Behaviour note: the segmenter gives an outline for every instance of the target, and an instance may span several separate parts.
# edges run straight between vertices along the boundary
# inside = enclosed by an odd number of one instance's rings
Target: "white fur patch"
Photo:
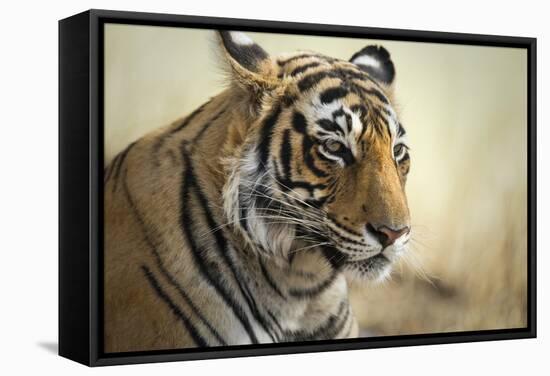
[[[369,66],[375,68],[380,68],[380,61],[379,61],[375,58],[371,56],[365,55],[361,55],[353,60],[352,63],[359,65]]]
[[[352,135],[354,139],[357,139],[361,133],[363,128],[363,125],[361,120],[357,114],[353,112],[349,111],[352,121]],[[347,109],[348,108],[344,109],[347,110]]]
[[[390,133],[393,139],[395,139],[397,134],[398,126],[395,116],[392,114],[393,115],[389,117],[388,122]],[[386,108],[390,108],[389,106]]]
[[[244,33],[243,32],[239,32],[231,31],[230,33],[232,41],[236,44],[239,45],[250,45],[254,44],[254,41]]]
[[[237,226],[241,219],[242,210],[241,205],[246,205],[246,218],[247,228],[241,233],[252,248],[261,247],[261,251],[267,251],[285,261],[295,239],[295,231],[292,225],[284,223],[284,218],[278,219],[273,212],[262,212],[262,209],[255,206],[256,188],[269,184],[271,174],[268,170],[263,174],[257,175],[259,160],[256,149],[252,148],[244,151],[242,156],[233,161],[234,166],[229,178],[223,190],[224,206],[224,212],[229,221]],[[244,203],[240,198],[241,194],[245,198]],[[264,168],[269,169],[269,165]]]

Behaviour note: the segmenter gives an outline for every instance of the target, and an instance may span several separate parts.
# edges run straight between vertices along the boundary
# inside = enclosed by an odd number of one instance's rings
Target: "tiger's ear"
[[[223,57],[230,71],[232,79],[240,86],[246,89],[263,90],[275,86],[277,81],[277,76],[275,71],[275,67],[267,52],[244,33],[235,31],[218,31],[219,42]]]
[[[395,75],[395,68],[388,51],[382,46],[369,45],[353,55],[349,61],[354,64],[362,70],[368,73],[372,78],[385,85],[391,86],[394,81]]]

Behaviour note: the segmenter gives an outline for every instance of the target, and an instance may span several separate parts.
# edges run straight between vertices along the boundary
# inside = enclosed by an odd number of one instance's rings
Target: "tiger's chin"
[[[382,253],[376,255],[366,259],[346,262],[343,267],[343,271],[347,278],[356,283],[375,282],[383,282],[389,279],[391,274],[393,263],[387,256]]]
[[[348,259],[343,265],[343,271],[347,278],[352,282],[360,284],[365,283],[380,283],[389,280],[394,266],[407,250],[407,246],[404,244],[399,244],[390,246],[378,253],[370,257],[362,259]]]

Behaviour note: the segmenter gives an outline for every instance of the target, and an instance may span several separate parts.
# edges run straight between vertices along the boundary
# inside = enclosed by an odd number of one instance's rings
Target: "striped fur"
[[[263,49],[241,33],[219,32],[219,39],[229,76],[229,88],[183,119],[143,137],[121,152],[105,170],[105,305],[105,352],[117,352],[345,338],[358,336],[358,328],[348,300],[348,278],[364,280],[379,279],[388,273],[392,261],[407,247],[408,231],[387,246],[382,234],[373,230],[382,226],[393,229],[410,225],[404,187],[410,163],[405,131],[392,107],[392,83],[395,72],[380,71],[391,63],[385,50],[366,48],[354,56],[362,65],[305,52],[276,58],[269,57]],[[374,64],[377,71],[370,71],[366,63]],[[375,59],[381,56],[385,59],[378,66]]]

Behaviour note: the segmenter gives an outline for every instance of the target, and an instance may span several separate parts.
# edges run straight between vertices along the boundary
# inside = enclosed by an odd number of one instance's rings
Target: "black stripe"
[[[388,128],[389,126],[389,124],[387,120],[382,114],[379,108],[377,107],[372,107],[372,113],[375,119],[382,121]]]
[[[302,77],[298,82],[298,87],[301,92],[303,92],[312,88],[322,80],[329,77],[339,78],[334,72],[330,71],[321,71]]]
[[[391,112],[388,108],[384,107],[382,107],[382,110],[387,116],[391,118],[392,117],[393,117],[392,113]]]
[[[346,254],[341,252],[334,247],[329,245],[326,245],[321,247],[322,254],[334,269],[340,269],[346,262],[348,258]]]
[[[331,273],[331,275],[320,283],[312,287],[306,288],[295,288],[289,289],[289,295],[295,298],[313,298],[326,290],[335,280],[339,273],[333,270]]]
[[[224,107],[204,125],[202,127],[195,137],[193,139],[193,145],[195,145],[202,137],[205,132],[209,129],[212,124],[224,114],[226,109]]]
[[[345,87],[341,86],[335,86],[337,87],[330,88],[324,91],[320,94],[320,99],[321,103],[325,104],[329,104],[335,100],[345,97],[349,92]]]
[[[342,249],[350,251],[356,254],[360,253],[364,253],[365,252],[364,249],[360,248],[353,247],[351,246],[339,245],[339,248]]]
[[[291,189],[300,188],[308,190],[312,195],[315,189],[323,190],[326,189],[326,184],[312,184],[307,182],[301,181],[285,180],[287,181],[282,181],[285,187],[283,187],[285,191],[289,189],[290,188]]]
[[[349,305],[345,301],[340,303],[338,310],[336,314],[330,314],[328,319],[321,325],[311,332],[304,330],[289,332],[292,337],[293,341],[303,341],[325,339],[331,339],[341,331],[350,313]],[[346,313],[341,319],[342,314],[347,307]]]
[[[239,190],[238,200],[240,209],[239,211],[240,215],[239,220],[240,225],[247,233],[249,232],[248,227],[248,211],[249,201],[245,201],[245,195],[241,193],[241,190]]]
[[[320,119],[315,123],[317,124],[322,128],[328,132],[333,133],[335,132],[341,135],[343,135],[342,129],[332,120],[328,119]]]
[[[298,132],[302,134],[307,134],[307,129],[306,131],[307,126],[307,122],[303,114],[297,111],[296,110],[293,114],[292,124],[294,129]]]
[[[356,80],[364,82],[367,81],[373,84],[378,88],[381,89],[381,87],[375,80],[370,77],[366,73],[359,70],[355,70],[342,68],[337,68],[313,73],[305,76],[301,78],[298,82],[298,88],[303,92],[310,89],[315,86],[325,78],[337,78],[351,84],[353,80]]]
[[[222,274],[215,264],[207,262],[204,257],[206,250],[198,246],[193,235],[194,232],[190,225],[195,222],[190,216],[190,213],[186,210],[186,206],[191,202],[191,188],[196,186],[193,168],[187,155],[182,150],[182,154],[186,165],[186,171],[183,177],[181,192],[181,203],[180,224],[188,241],[192,256],[200,272],[218,292],[219,295],[242,325],[253,343],[258,343],[258,340],[245,313],[240,305],[236,302],[227,286],[221,278]]]
[[[331,229],[330,232],[333,235],[349,243],[356,245],[365,247],[366,245],[366,244],[359,241],[357,241],[346,236],[338,233],[335,231]],[[348,249],[352,249],[354,248],[350,248]]]
[[[198,331],[190,321],[183,313],[174,303],[167,294],[167,293],[163,291],[158,282],[150,270],[146,266],[142,265],[142,269],[151,286],[156,293],[169,307],[172,312],[184,325],[196,344],[200,347],[204,347],[208,346],[206,340],[200,335]]]
[[[386,104],[389,104],[389,101],[383,93],[382,95],[382,92],[374,88],[369,88],[371,89],[364,89],[364,92],[368,94],[376,96],[379,100]]]
[[[304,72],[309,69],[312,68],[316,67],[320,65],[320,62],[312,62],[298,67],[293,69],[290,74],[290,76],[294,76]]]
[[[363,234],[361,234],[357,232],[343,224],[338,221],[335,217],[331,216],[329,216],[329,218],[335,226],[336,226],[351,234],[359,237],[363,237]]]
[[[355,71],[344,69],[329,69],[331,70],[326,70],[312,73],[301,78],[298,82],[298,87],[302,93],[303,92],[310,89],[326,78],[336,78],[341,80],[352,79],[365,79],[367,75],[364,74],[359,71]]]
[[[404,128],[400,122],[398,124],[398,133],[397,131],[398,137],[401,137],[405,135],[406,133],[405,129]]]
[[[369,107],[366,106],[368,105],[362,104],[355,104],[357,105],[352,105],[350,108],[351,111],[358,115],[362,115],[360,119],[362,124],[362,128],[361,133],[359,139],[361,139],[367,130],[368,122]],[[362,100],[364,100],[363,96],[361,95]]]
[[[221,231],[214,231],[213,234],[218,250],[218,252],[225,263],[229,268],[238,287],[241,294],[245,299],[251,312],[258,321],[265,331],[272,339],[275,343],[275,340],[265,319],[258,309],[256,302],[243,278],[240,278],[235,265],[231,259],[228,246],[227,241]],[[211,229],[215,229],[219,228],[219,224],[215,222],[213,216],[208,207],[208,201],[194,178],[191,182],[192,183],[207,221],[208,227]],[[193,168],[190,160],[188,158],[187,163],[187,168],[193,170]]]
[[[351,133],[352,129],[352,119],[350,114],[349,113],[345,113],[346,125],[347,125],[348,133]]]
[[[291,167],[292,147],[290,137],[290,129],[286,129],[284,132],[280,152],[281,163],[283,170],[282,175],[287,179],[289,179],[291,175]]]
[[[345,116],[346,113],[345,112],[343,106],[340,106],[340,107],[332,112],[332,113],[333,118],[342,117],[340,116]]]
[[[348,133],[351,132],[352,122],[351,115],[346,112],[343,107],[342,105],[340,108],[332,112],[332,116],[334,120],[335,124],[338,128],[343,130],[340,125],[336,122],[336,119],[340,117],[344,117]]]
[[[200,114],[211,101],[210,99],[209,101],[205,103],[195,110],[189,115],[188,115],[180,125],[172,129],[169,133],[170,135],[176,133],[180,131],[188,125],[196,116]]]
[[[361,133],[359,139],[362,139],[368,127],[368,121],[362,121],[362,128]],[[363,150],[365,150],[365,141],[363,140],[362,142]]]
[[[311,184],[307,182],[301,181],[296,181],[288,179],[286,180],[281,177],[278,177],[277,182],[281,189],[286,192],[286,191],[298,188],[307,189],[311,196],[316,189],[324,190],[327,187],[326,184]]]
[[[284,108],[289,107],[293,105],[298,98],[298,96],[294,94],[289,93],[285,93],[281,98],[281,102]]]
[[[366,87],[361,84],[364,84],[364,80],[355,80],[349,83],[355,93],[359,95],[363,100],[368,96],[375,96],[381,101],[386,104],[390,104],[388,99],[383,92],[384,90],[374,81],[372,81],[376,87]]]
[[[360,113],[363,117],[367,115],[368,113],[368,109],[366,105],[362,104],[355,104],[357,105],[352,105],[350,108],[351,111],[357,114],[359,114]]]
[[[285,60],[278,60],[277,63],[279,66],[283,66],[293,61],[304,58],[319,58],[319,55],[313,54],[300,54],[288,58]]]
[[[327,200],[329,196],[325,196],[317,199],[311,198],[306,199],[305,202],[304,207],[311,206],[312,206],[315,208],[319,209],[324,205]]]
[[[272,321],[279,330],[280,335],[278,336],[280,339],[284,339],[280,337],[286,337],[285,335],[285,331],[282,327],[282,326],[274,314],[269,310],[267,310],[267,312],[270,317]]]
[[[193,312],[205,326],[209,329],[212,334],[218,341],[222,345],[227,345],[227,343],[219,333],[205,317],[196,306],[180,284],[166,268],[157,249],[159,245],[155,244],[154,237],[150,233],[148,226],[145,223],[130,193],[127,184],[126,177],[125,175],[123,184],[124,192],[127,201],[133,214],[139,225],[144,236],[144,240],[153,253],[157,266],[161,272],[173,287],[175,287],[180,295],[189,306]]]
[[[263,125],[261,131],[259,147],[260,160],[261,166],[267,168],[267,163],[269,156],[273,131],[273,129],[280,115],[281,111],[281,106],[277,105],[273,110],[269,116],[264,120]]]
[[[301,188],[305,189],[309,191],[310,195],[313,195],[315,189],[325,190],[328,185],[319,183],[317,184],[312,184],[307,182],[301,181],[295,181],[287,179],[279,174],[278,164],[275,160],[273,162],[276,174],[276,182],[279,187],[282,191],[286,192],[295,188]]]
[[[260,268],[263,275],[268,284],[282,299],[286,300],[285,296],[280,289],[277,284],[273,279],[271,275],[267,269],[265,265],[261,259],[259,259]]]
[[[180,131],[190,124],[193,119],[202,112],[203,112],[205,108],[212,100],[212,99],[203,104],[183,119],[179,125],[175,126],[171,129],[158,138],[153,146],[153,154],[157,167],[160,166],[160,162],[159,153],[167,139],[174,134]]]
[[[331,339],[335,337],[343,330],[345,325],[349,318],[351,312],[349,304],[342,302],[337,313],[334,317],[335,318],[332,324],[328,324],[327,326],[317,329],[314,334],[315,338],[324,339]],[[345,308],[345,314],[342,316],[344,310]]]
[[[315,331],[315,337],[322,339],[331,339],[335,337],[342,332],[344,328],[350,317],[351,312],[349,304],[342,302],[337,313],[334,317],[335,317],[335,321],[332,325],[328,325]],[[345,314],[342,316],[344,310],[345,308]],[[338,321],[339,317],[341,319]]]
[[[118,158],[118,162],[114,168],[115,168],[114,174],[113,176],[114,182],[112,191],[113,193],[116,191],[119,178],[121,170],[121,168],[129,152],[133,147],[136,143],[137,142],[133,142],[130,144],[120,153],[120,157]]]
[[[381,133],[386,133],[391,139],[391,136],[390,127],[387,119],[386,118],[377,107],[372,107],[372,112],[374,120],[373,123],[378,131]]]
[[[311,150],[314,144],[314,143],[309,136],[305,135],[303,137],[303,141],[302,145],[303,149],[303,155],[305,164],[314,175],[320,178],[324,178],[328,176],[326,172],[318,168],[315,164],[315,162],[311,153]]]

